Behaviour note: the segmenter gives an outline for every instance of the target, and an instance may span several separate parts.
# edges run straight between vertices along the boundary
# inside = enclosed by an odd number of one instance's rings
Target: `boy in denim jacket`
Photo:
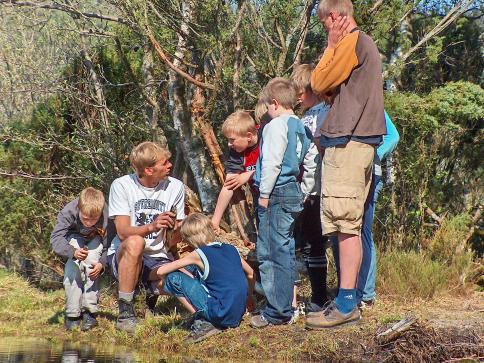
[[[299,118],[294,115],[293,108],[297,99],[297,91],[292,82],[283,78],[274,78],[265,87],[261,93],[261,99],[267,106],[269,115],[272,119],[264,128],[260,142],[261,148],[253,181],[259,191],[257,255],[260,264],[259,268],[262,288],[267,300],[267,304],[258,315],[251,316],[251,327],[262,328],[272,324],[287,324],[292,322],[293,316],[292,302],[295,277],[295,245],[293,233],[295,219],[302,210],[303,196],[298,179],[300,167],[309,148],[311,140],[310,131],[306,129]]]

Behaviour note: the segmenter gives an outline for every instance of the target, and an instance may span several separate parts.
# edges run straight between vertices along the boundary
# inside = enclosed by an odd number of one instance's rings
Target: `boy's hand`
[[[103,265],[99,262],[94,262],[96,263],[93,263],[91,272],[88,275],[91,280],[96,280],[100,275],[103,269]]]
[[[350,23],[346,16],[338,16],[338,17],[333,24],[328,34],[328,43],[327,48],[336,48],[337,43],[347,34],[349,33],[349,29]]]
[[[175,225],[175,219],[176,215],[174,213],[170,212],[163,212],[157,216],[155,220],[151,223],[152,231],[153,232],[161,230],[163,228],[173,228]]]
[[[80,248],[74,251],[74,258],[80,261],[82,261],[86,259],[88,255],[88,250]]]
[[[266,208],[268,208],[269,199],[267,198],[259,198],[258,204],[263,207]]]
[[[213,229],[216,235],[219,236],[221,232],[220,226],[219,223],[218,223],[212,219],[212,223]]]
[[[227,178],[224,184],[225,187],[230,190],[235,190],[243,185],[248,182],[251,178],[253,173],[251,172],[245,172],[239,174],[227,177]]]

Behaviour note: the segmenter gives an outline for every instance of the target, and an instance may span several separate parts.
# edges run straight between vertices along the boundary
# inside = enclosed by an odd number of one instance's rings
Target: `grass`
[[[461,245],[468,233],[470,218],[466,213],[444,220],[440,226],[431,237],[422,242],[422,248],[420,252],[412,251],[391,250],[380,254],[378,260],[378,291],[398,299],[418,298],[429,299],[447,291],[462,292],[467,288],[466,283],[468,279],[478,280],[478,276],[473,276],[474,256],[473,252],[466,246]]]
[[[429,242],[426,251],[422,253],[399,251],[389,251],[379,256],[378,267],[378,298],[375,308],[365,312],[361,323],[354,326],[325,331],[308,331],[304,329],[304,318],[292,326],[276,326],[260,330],[251,329],[245,318],[239,328],[228,330],[197,345],[186,345],[183,341],[188,332],[177,327],[184,317],[179,312],[183,310],[173,298],[161,298],[157,306],[158,316],[148,318],[140,324],[133,337],[115,329],[117,306],[114,292],[106,286],[102,290],[100,308],[99,327],[90,332],[66,332],[63,327],[64,290],[45,292],[33,287],[20,276],[0,270],[0,337],[42,337],[57,345],[66,344],[91,345],[104,351],[134,351],[137,359],[144,362],[157,362],[161,360],[180,361],[187,359],[252,360],[310,361],[359,360],[370,351],[365,347],[374,346],[374,336],[378,331],[410,314],[460,326],[460,319],[481,322],[481,317],[474,318],[474,309],[465,308],[470,296],[478,295],[478,300],[482,301],[482,293],[469,292],[469,288],[462,283],[472,261],[472,254],[464,250],[459,253],[450,253],[456,247],[444,248],[446,238],[459,239],[464,229],[462,220],[456,220],[444,225]],[[306,280],[298,292],[306,297],[311,293]],[[142,315],[144,308],[143,300],[141,296],[137,304],[137,311]],[[334,286],[334,267],[330,269],[329,279]],[[449,306],[456,307],[449,316]],[[480,304],[475,311],[483,311]],[[443,308],[435,308],[443,302]]]

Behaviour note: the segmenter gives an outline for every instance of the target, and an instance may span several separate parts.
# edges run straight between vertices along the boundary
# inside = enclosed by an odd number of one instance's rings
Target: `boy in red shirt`
[[[229,154],[225,164],[226,176],[226,180],[219,194],[216,207],[212,219],[212,223],[216,232],[220,233],[220,222],[224,212],[229,204],[236,189],[248,182],[251,184],[252,177],[255,171],[255,167],[259,154],[259,136],[258,138],[259,127],[249,113],[242,111],[236,111],[229,116],[222,125],[222,132],[228,140]]]

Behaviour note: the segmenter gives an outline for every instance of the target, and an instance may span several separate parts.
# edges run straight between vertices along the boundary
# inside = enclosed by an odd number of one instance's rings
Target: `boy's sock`
[[[132,302],[134,298],[134,291],[133,291],[129,293],[118,291],[118,295],[119,299],[122,299],[126,301],[127,302]]]
[[[354,310],[356,306],[356,289],[344,289],[340,288],[338,292],[338,294],[336,298],[336,306],[339,311],[344,314],[347,314]]]

